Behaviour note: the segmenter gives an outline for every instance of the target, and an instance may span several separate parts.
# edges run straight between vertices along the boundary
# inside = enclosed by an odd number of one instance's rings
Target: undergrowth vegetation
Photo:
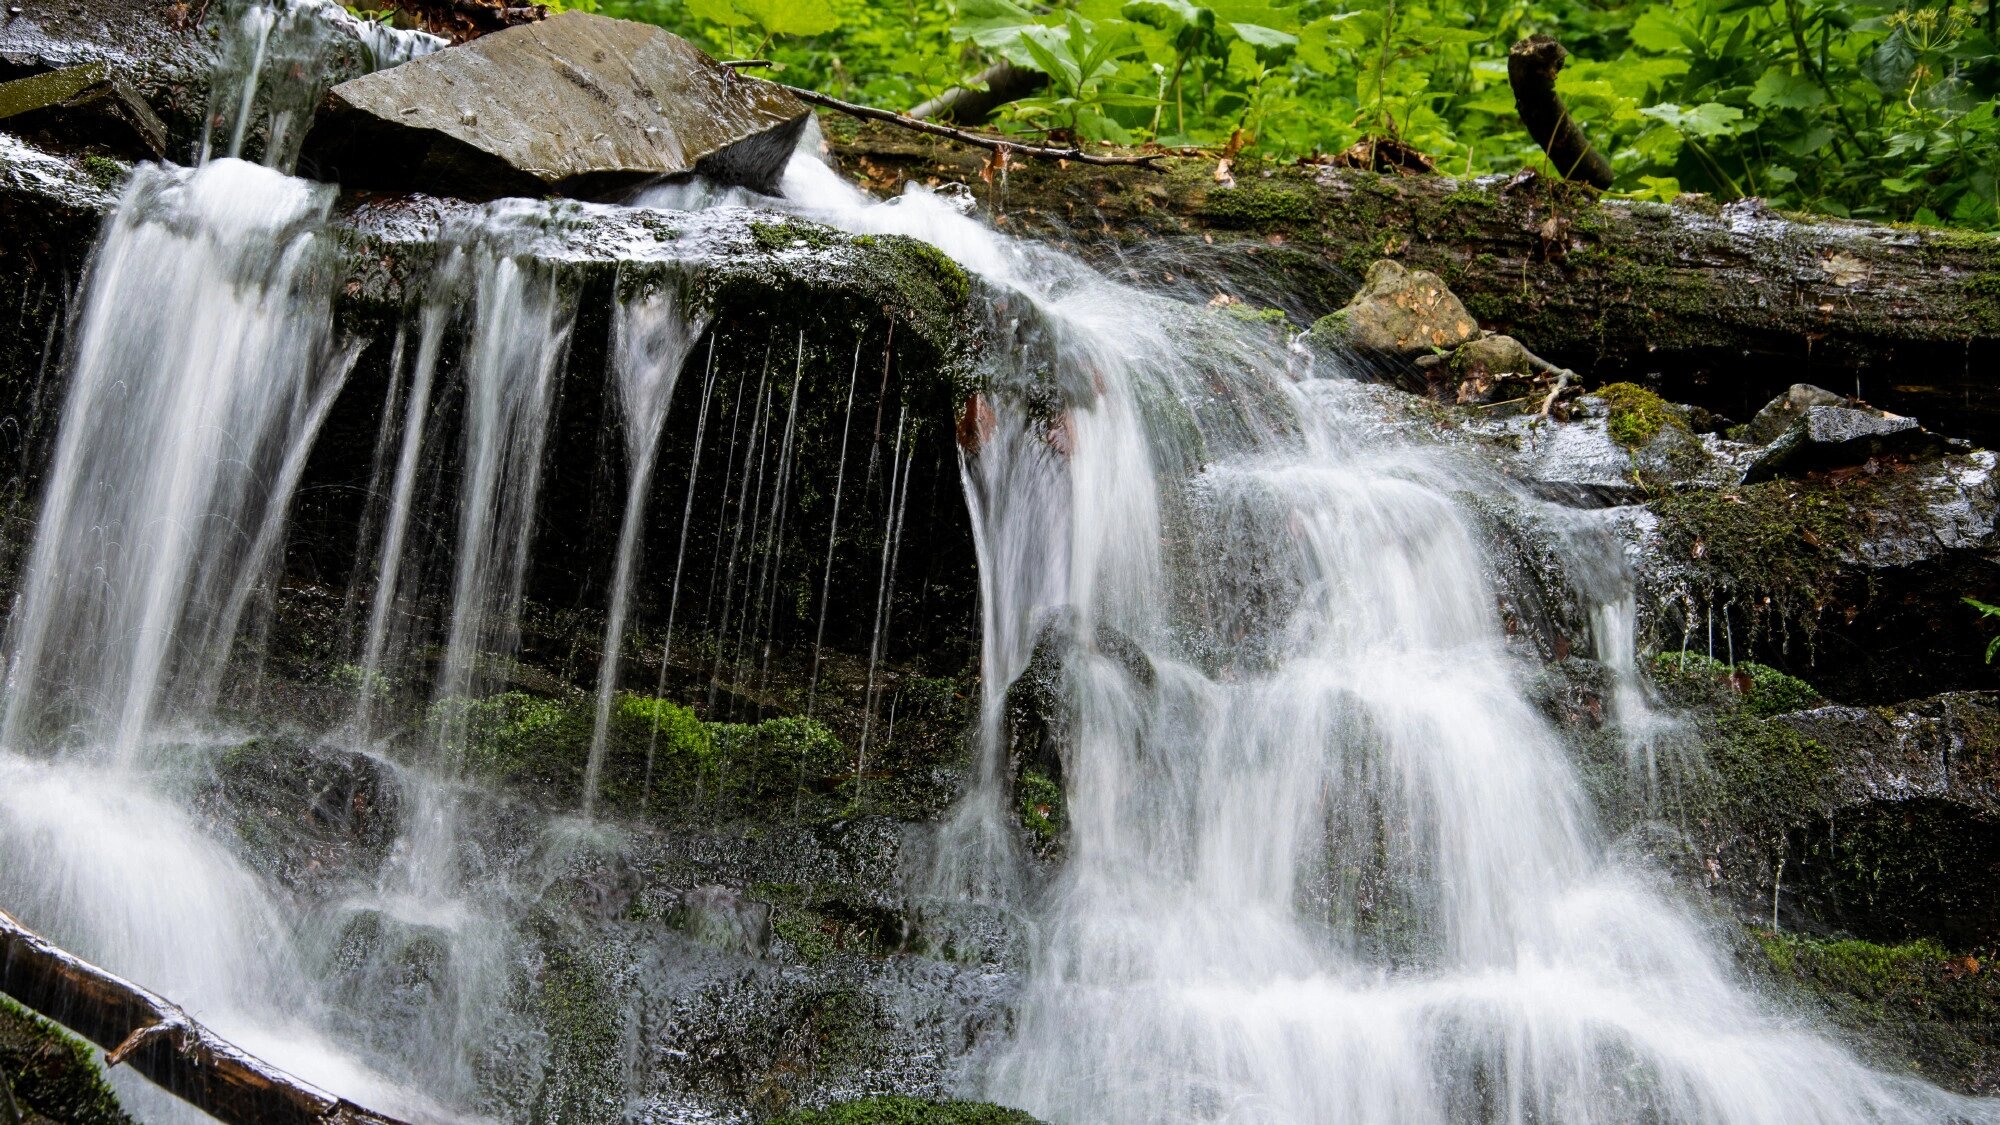
[[[905,108],[976,77],[1000,59],[1050,77],[1038,94],[1007,106],[996,125],[1010,132],[1108,142],[1195,146],[1288,159],[1339,152],[1366,138],[1396,137],[1436,159],[1440,171],[1477,174],[1546,165],[1516,115],[1505,69],[1508,46],[1534,32],[1554,35],[1572,54],[1558,86],[1572,112],[1615,166],[1619,193],[1663,200],[1687,190],[1726,200],[1755,195],[1785,208],[1930,224],[2000,227],[1996,0],[1242,0],[570,0],[560,5],[666,25],[724,58],[776,60],[781,80],[885,107]]]

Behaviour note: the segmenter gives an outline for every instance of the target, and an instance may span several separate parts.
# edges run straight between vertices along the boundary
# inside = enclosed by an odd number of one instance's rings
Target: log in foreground
[[[1509,177],[1388,176],[1321,163],[1235,164],[1232,187],[1216,181],[1216,154],[1166,154],[1153,169],[1021,163],[989,185],[979,181],[986,153],[948,142],[822,116],[831,153],[845,172],[881,193],[906,183],[966,182],[1001,229],[1061,241],[1124,280],[1206,299],[1221,294],[1286,311],[1299,327],[1346,304],[1372,261],[1386,257],[1439,274],[1485,327],[1514,336],[1537,353],[1598,383],[1631,378],[1655,383],[1670,399],[1701,404],[1741,422],[1795,382],[1817,383],[1921,419],[1948,434],[2000,443],[2000,236],[1781,214],[1753,200],[1723,206],[1697,195],[1667,204],[1597,199],[1587,188],[1528,173]]]
[[[107,1066],[126,1064],[186,1102],[229,1125],[403,1125],[396,1119],[381,1115],[313,1087],[229,1044],[166,1000],[59,949],[0,910],[0,992],[108,1050]]]

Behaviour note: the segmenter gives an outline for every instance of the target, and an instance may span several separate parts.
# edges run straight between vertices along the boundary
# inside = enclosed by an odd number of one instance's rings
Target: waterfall
[[[1701,921],[1652,871],[1609,846],[1554,730],[1528,701],[1495,612],[1494,570],[1461,496],[1512,487],[1481,462],[1381,427],[1381,395],[1336,371],[1297,381],[1283,348],[1221,316],[1114,285],[1054,250],[1002,237],[916,185],[892,205],[874,205],[815,161],[800,159],[783,185],[789,208],[855,232],[912,234],[951,254],[1011,309],[992,334],[984,396],[972,403],[964,480],[977,531],[986,631],[979,781],[942,837],[946,883],[1004,893],[1004,828],[1003,692],[1028,661],[1038,621],[1068,621],[1062,686],[1069,857],[1043,900],[1039,945],[1014,1020],[968,1077],[974,1091],[1057,1122],[1912,1122],[1997,1119],[1994,1109],[1867,1066],[1751,988]],[[1601,605],[1597,639],[1613,667],[1631,668],[1628,601]],[[1051,382],[1062,396],[1056,413],[1032,406]]]
[[[687,297],[671,286],[631,297],[619,308],[614,321],[614,383],[619,410],[625,424],[628,466],[626,498],[615,557],[603,651],[600,660],[592,739],[584,781],[583,808],[587,818],[594,810],[606,746],[643,523],[662,430],[682,366],[706,326],[706,317],[687,309]]]

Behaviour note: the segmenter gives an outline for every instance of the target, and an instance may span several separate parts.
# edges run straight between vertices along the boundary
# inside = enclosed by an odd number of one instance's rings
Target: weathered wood
[[[231,1125],[402,1125],[396,1119],[380,1115],[305,1083],[226,1042],[170,1002],[52,945],[0,910],[0,992],[108,1050],[108,1066],[128,1065],[189,1104]]]
[[[801,100],[858,119],[880,123],[941,139],[982,148],[992,153],[989,163],[1004,171],[1008,158],[1018,156],[1066,164],[1072,162],[1097,166],[1128,166],[1149,167],[1161,159],[1161,154],[1093,152],[1074,147],[1042,146],[1018,142],[1008,137],[982,134],[947,126],[901,113],[845,101],[810,89],[774,83]]]
[[[1610,163],[1594,149],[1556,90],[1556,81],[1568,54],[1556,40],[1543,34],[1522,39],[1510,49],[1508,60],[1509,83],[1515,98],[1517,111],[1531,136],[1549,157],[1556,170],[1567,179],[1587,183],[1602,190],[1611,188],[1615,179]]]
[[[1924,419],[1947,433],[2000,442],[2000,236],[1780,214],[1752,200],[1723,207],[1697,196],[1672,204],[1597,199],[1585,188],[1530,174],[1465,181],[1441,176],[1391,176],[1318,164],[1235,164],[1232,187],[1216,181],[1216,154],[1168,154],[1155,170],[1021,164],[988,185],[979,181],[985,153],[942,141],[823,117],[832,154],[846,172],[880,192],[911,182],[967,182],[1002,229],[1060,241],[1128,280],[1209,297],[1219,293],[1286,310],[1301,325],[1337,308],[1353,295],[1370,261],[1387,256],[1440,274],[1481,322],[1596,383],[1621,378],[1652,379],[1668,394],[1742,420],[1793,382],[1815,382]]]

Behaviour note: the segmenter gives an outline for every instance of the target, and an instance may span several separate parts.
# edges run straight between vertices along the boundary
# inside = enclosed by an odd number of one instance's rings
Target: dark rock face
[[[1813,385],[1801,383],[1790,387],[1785,394],[1777,397],[1760,409],[1746,428],[1746,439],[1759,444],[1767,444],[1777,439],[1812,406],[1844,406],[1849,402],[1846,397]]]
[[[736,75],[670,32],[644,25],[574,12],[500,33],[337,86],[307,140],[301,167],[351,186],[406,187],[474,198],[555,193],[579,196],[603,195],[652,178],[692,174],[772,192],[810,111],[777,86]]]
[[[136,158],[160,158],[166,156],[167,127],[130,85],[111,76],[105,64],[91,63],[0,84],[0,117],[10,130],[38,137],[48,134],[88,136],[95,145],[121,155]]]
[[[1888,456],[1915,456],[1937,450],[1943,443],[1920,426],[1915,419],[1844,406],[1817,405],[1806,407],[1799,418],[1745,469],[1744,482],[1749,483],[1864,463],[1872,458]]]
[[[750,898],[741,890],[720,886],[702,886],[685,892],[669,916],[674,925],[691,939],[727,952],[753,956],[762,955],[769,947],[772,936],[772,909],[770,905]]]
[[[369,874],[381,863],[400,829],[400,793],[388,768],[375,758],[348,750],[263,737],[233,749],[218,759],[212,805],[235,823],[239,835],[254,856],[288,887],[309,891],[323,887],[328,876]]]

